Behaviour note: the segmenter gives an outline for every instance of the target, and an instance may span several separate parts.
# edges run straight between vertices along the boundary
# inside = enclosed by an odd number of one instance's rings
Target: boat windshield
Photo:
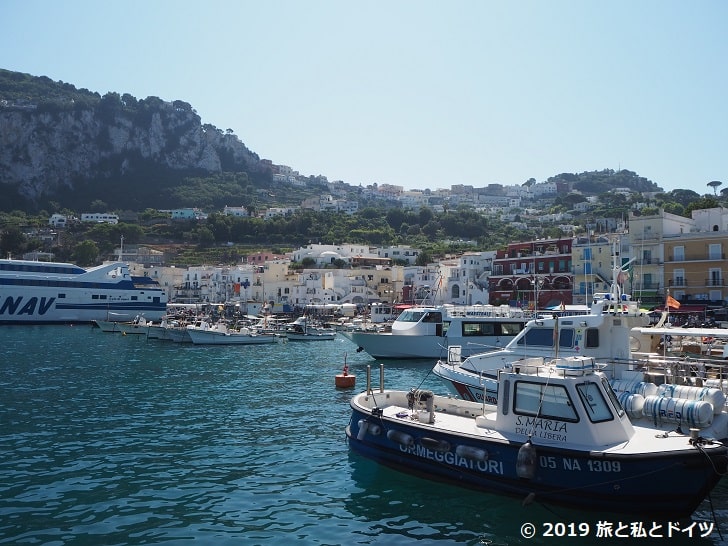
[[[577,391],[588,416],[592,422],[601,422],[613,419],[613,415],[600,390],[597,383],[590,382],[577,385]]]
[[[518,339],[517,344],[520,346],[538,346],[550,348],[554,346],[554,328],[534,328],[526,330],[524,335]],[[574,330],[570,328],[563,328],[559,330],[559,347],[564,348],[572,348],[574,340]]]
[[[404,322],[415,323],[420,321],[434,323],[442,322],[442,313],[437,311],[417,310],[405,310],[396,318],[397,322]]]
[[[550,385],[525,381],[517,381],[515,385],[514,408],[514,413],[545,419],[550,419],[577,422],[578,418],[568,393],[562,385]]]

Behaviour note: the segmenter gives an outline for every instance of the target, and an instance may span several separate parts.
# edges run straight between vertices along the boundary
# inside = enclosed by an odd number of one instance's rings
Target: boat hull
[[[489,440],[469,432],[448,432],[399,413],[399,417],[390,417],[355,404],[356,396],[352,401],[352,417],[345,431],[351,449],[379,463],[431,479],[436,478],[474,489],[542,502],[583,509],[669,518],[687,517],[693,512],[726,472],[728,449],[720,444],[705,450],[691,447],[685,439],[683,448],[672,451],[630,453],[566,449],[549,445],[537,445],[532,478],[519,476],[519,451],[524,442],[495,437]]]
[[[193,344],[198,345],[259,345],[276,343],[279,339],[278,337],[266,335],[255,335],[236,333],[226,333],[211,331],[200,331],[193,329],[188,329],[187,333]]]
[[[340,332],[346,337],[372,357],[378,359],[435,359],[440,358],[447,354],[448,347],[452,345],[458,345],[462,347],[461,354],[465,357],[481,352],[489,348],[495,349],[504,347],[513,336],[474,336],[470,338],[439,336],[435,335],[399,335],[388,332],[384,333],[370,332]]]
[[[320,341],[327,341],[334,340],[337,332],[325,333],[304,333],[306,334],[287,332],[285,335],[288,341],[299,341],[303,342]]]

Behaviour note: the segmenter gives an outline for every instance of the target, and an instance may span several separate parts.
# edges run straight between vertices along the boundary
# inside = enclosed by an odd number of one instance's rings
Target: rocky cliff
[[[12,73],[0,73],[0,183],[3,193],[8,199],[40,204],[70,190],[94,188],[102,196],[104,184],[115,184],[133,180],[135,186],[153,184],[161,178],[179,177],[227,172],[245,172],[252,176],[267,170],[257,155],[252,152],[232,133],[224,133],[210,124],[202,124],[200,118],[190,105],[182,101],[166,102],[153,96],[140,101],[128,95],[112,93],[100,97],[94,93],[67,95],[25,99],[3,87],[2,77]]]

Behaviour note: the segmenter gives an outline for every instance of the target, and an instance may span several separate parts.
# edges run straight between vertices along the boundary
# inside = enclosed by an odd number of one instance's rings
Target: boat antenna
[[[123,261],[123,244],[124,238],[123,233],[120,238],[119,260],[119,262]]]

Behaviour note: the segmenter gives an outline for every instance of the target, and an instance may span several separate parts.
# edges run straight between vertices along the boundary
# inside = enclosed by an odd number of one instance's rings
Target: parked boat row
[[[269,326],[267,317],[249,317],[243,322],[229,322],[224,320],[212,321],[206,318],[197,317],[192,319],[184,318],[165,317],[158,323],[146,320],[143,316],[138,316],[132,321],[126,322],[94,320],[94,324],[104,332],[128,334],[140,334],[152,339],[167,340],[179,343],[191,343],[197,345],[256,345],[287,341],[320,341],[333,340],[336,335],[335,331],[310,322],[307,317],[301,317],[290,323],[279,324],[274,327]]]

